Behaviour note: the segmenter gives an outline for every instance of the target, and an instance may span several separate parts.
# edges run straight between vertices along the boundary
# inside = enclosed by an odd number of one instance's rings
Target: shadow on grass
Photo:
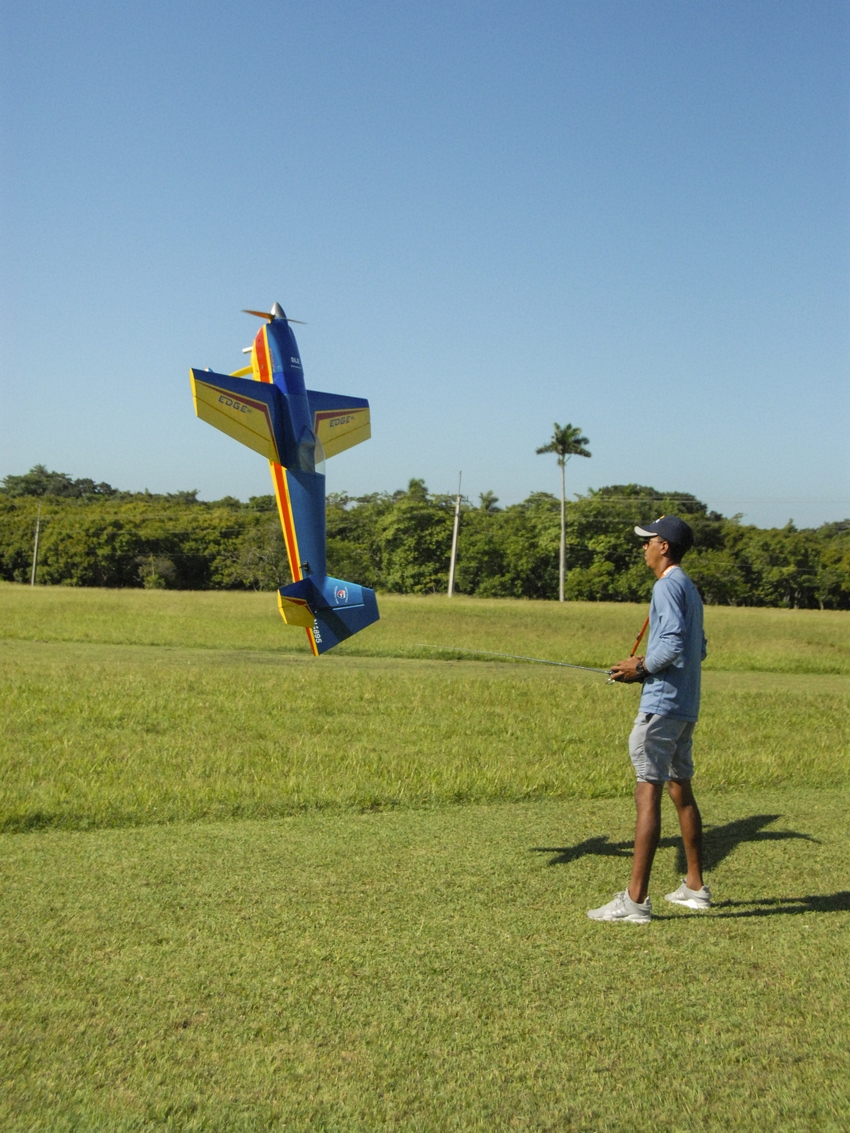
[[[653,909],[653,921],[659,920],[671,921],[687,919],[706,920],[738,918],[753,918],[782,915],[800,915],[814,913],[850,912],[850,891],[840,891],[832,894],[812,895],[793,897],[768,897],[749,901],[733,900],[713,902],[710,910],[695,912],[684,909],[666,913]]]
[[[730,900],[713,903],[710,912],[662,914],[653,919],[679,919],[683,916],[702,918],[748,918],[768,916],[850,911],[850,891],[840,891],[832,894],[764,898],[750,901]],[[781,816],[777,814],[761,814],[733,821],[724,825],[706,829],[704,833],[704,855],[706,869],[713,869],[743,843],[800,839],[820,844],[819,840],[810,835],[795,831],[776,831],[763,829]],[[633,842],[610,842],[607,835],[587,839],[571,847],[534,847],[531,852],[554,854],[548,865],[568,864],[587,855],[632,858]],[[660,840],[659,847],[677,848],[677,868],[681,873],[687,869],[680,837],[669,836]]]
[[[766,898],[755,901],[722,901],[712,905],[712,915],[729,918],[758,917],[777,915],[800,915],[798,914],[850,911],[850,891],[840,891],[833,894],[823,895],[809,895],[797,897]],[[724,911],[731,909],[736,911]]]
[[[742,843],[799,839],[817,843],[818,839],[810,835],[795,831],[768,830],[764,828],[782,816],[777,814],[761,814],[739,819],[720,826],[706,828],[704,832],[704,865],[706,870],[713,870]],[[633,851],[633,842],[610,842],[607,835],[591,837],[571,847],[534,847],[531,852],[553,854],[549,865],[565,865],[589,855],[630,858]],[[677,848],[676,871],[683,872],[687,870],[681,838],[677,836],[666,836],[659,841],[659,848]]]

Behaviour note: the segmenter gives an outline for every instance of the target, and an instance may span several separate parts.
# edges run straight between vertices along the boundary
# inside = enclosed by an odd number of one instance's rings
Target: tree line
[[[196,490],[170,494],[132,493],[36,467],[23,476],[7,476],[0,484],[0,579],[30,582],[35,524],[39,518],[38,583],[82,586],[271,590],[291,580],[273,496],[200,502]],[[708,604],[834,609],[850,609],[850,519],[800,531],[790,523],[782,528],[762,529],[712,511],[690,493],[662,491],[633,483],[595,489],[565,504],[564,597],[571,601],[644,601],[653,582],[631,528],[665,513],[678,513],[693,526],[697,543],[684,563]],[[356,497],[331,493],[327,500],[328,572],[382,591],[417,594],[446,592],[456,497],[431,493],[422,479],[411,479],[406,489]],[[484,492],[476,502],[462,499],[455,591],[485,597],[558,598],[562,503],[549,492],[534,492],[523,502],[502,508],[492,492]]]

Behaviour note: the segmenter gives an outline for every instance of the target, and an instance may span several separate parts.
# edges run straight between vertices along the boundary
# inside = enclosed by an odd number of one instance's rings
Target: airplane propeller
[[[249,309],[243,309],[243,313],[247,313],[272,321],[277,318],[292,323],[296,323],[300,325],[308,325],[302,321],[288,318],[282,308],[278,303],[274,303],[271,313]]]

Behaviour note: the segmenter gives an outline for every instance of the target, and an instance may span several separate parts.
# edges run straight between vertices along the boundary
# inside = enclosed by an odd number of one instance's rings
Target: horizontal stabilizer
[[[279,590],[278,603],[283,617],[287,624],[303,625],[312,630],[318,654],[322,654],[379,619],[376,597],[374,591],[354,583],[325,576],[308,576]]]
[[[278,593],[278,606],[284,621],[287,625],[294,625],[309,629],[313,629],[314,616],[306,600],[289,596],[284,596],[282,592]]]
[[[279,463],[281,459],[276,438],[276,430],[280,413],[278,402],[280,395],[274,386],[249,379],[218,374],[211,371],[192,369],[191,381],[196,413],[198,417],[270,460]]]
[[[369,402],[365,399],[308,390],[307,394],[313,418],[313,430],[323,449],[327,458],[368,439],[371,435]]]

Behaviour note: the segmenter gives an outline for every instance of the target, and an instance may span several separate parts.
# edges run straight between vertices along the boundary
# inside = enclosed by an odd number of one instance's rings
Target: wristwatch
[[[636,673],[638,678],[642,683],[650,674],[646,669],[644,663],[643,658],[637,658]]]

